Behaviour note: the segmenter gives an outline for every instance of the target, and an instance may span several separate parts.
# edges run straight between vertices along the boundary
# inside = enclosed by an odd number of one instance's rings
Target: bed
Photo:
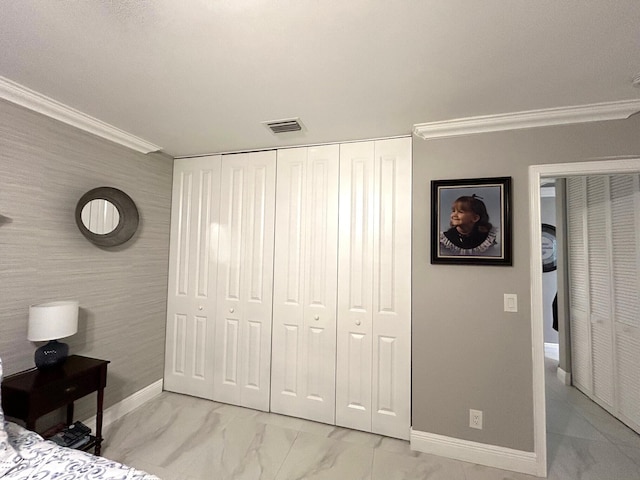
[[[44,440],[41,436],[14,423],[5,420],[0,401],[0,479],[7,480],[161,480],[157,477],[108,459],[85,452],[62,447],[50,441]],[[2,363],[0,359],[0,383],[2,379]]]

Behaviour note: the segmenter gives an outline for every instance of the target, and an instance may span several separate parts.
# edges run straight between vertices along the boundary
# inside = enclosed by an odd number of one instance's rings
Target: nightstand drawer
[[[99,388],[98,378],[97,374],[89,376],[83,376],[80,378],[74,378],[48,385],[46,389],[32,394],[32,398],[33,406],[40,405],[45,405],[49,409],[59,408],[66,405],[95,391]]]

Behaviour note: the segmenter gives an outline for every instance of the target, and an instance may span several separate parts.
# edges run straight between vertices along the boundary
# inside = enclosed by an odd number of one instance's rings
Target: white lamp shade
[[[29,306],[28,340],[33,341],[40,341],[55,340],[73,335],[78,331],[78,321],[79,301],[59,301]]]

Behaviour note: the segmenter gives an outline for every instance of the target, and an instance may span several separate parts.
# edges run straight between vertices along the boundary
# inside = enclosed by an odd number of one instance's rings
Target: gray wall
[[[624,121],[595,122],[575,125],[518,130],[427,141],[414,137],[413,156],[412,356],[412,425],[414,430],[533,452],[533,421],[530,304],[528,191],[528,165],[572,162],[617,155],[640,155],[640,115]],[[513,179],[514,262],[512,267],[431,265],[429,261],[430,181],[437,179],[473,178],[510,175]],[[484,429],[475,430],[468,427],[469,408],[484,410]],[[517,293],[519,313],[503,312],[503,293]]]
[[[7,102],[0,101],[0,352],[6,374],[33,367],[33,353],[37,345],[26,340],[26,329],[29,304],[74,298],[80,301],[79,333],[67,339],[71,352],[110,360],[105,405],[109,406],[162,378],[164,349],[172,168],[172,159],[160,154],[143,155]],[[103,249],[93,245],[81,235],[75,223],[74,214],[77,201],[86,191],[99,186],[112,186],[127,192],[136,203],[140,214],[140,227],[133,239],[121,247]],[[95,396],[77,404],[77,417],[86,418],[95,413]]]

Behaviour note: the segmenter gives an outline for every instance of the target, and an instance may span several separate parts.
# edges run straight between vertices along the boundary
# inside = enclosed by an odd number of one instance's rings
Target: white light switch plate
[[[518,311],[517,300],[517,294],[504,294],[504,311],[507,312],[516,312]]]

